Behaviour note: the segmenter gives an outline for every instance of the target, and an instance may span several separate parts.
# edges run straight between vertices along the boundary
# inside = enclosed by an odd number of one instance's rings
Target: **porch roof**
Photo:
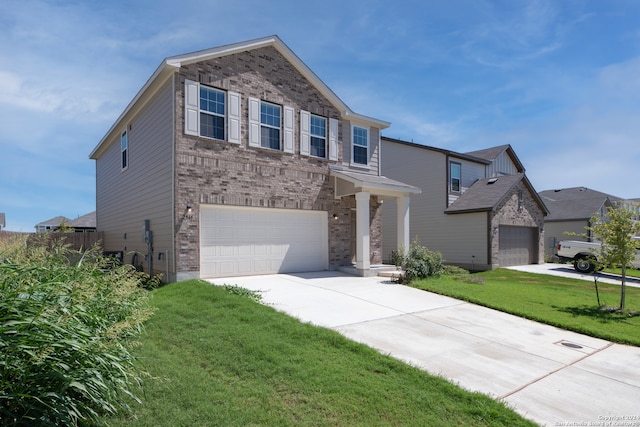
[[[341,197],[354,194],[358,192],[368,192],[372,195],[389,198],[421,193],[421,189],[411,185],[382,176],[362,173],[344,170],[332,169],[330,175],[337,178],[336,187],[336,197]]]

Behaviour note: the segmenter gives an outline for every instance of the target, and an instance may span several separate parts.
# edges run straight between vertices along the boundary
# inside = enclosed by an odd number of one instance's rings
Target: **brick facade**
[[[493,211],[491,215],[491,236],[490,234],[491,257],[492,263],[496,265],[499,255],[499,226],[502,225],[527,227],[531,227],[538,230],[537,253],[538,251],[538,263],[544,263],[544,234],[543,230],[544,220],[544,212],[533,197],[529,188],[521,181],[503,201]]]
[[[329,261],[331,266],[350,264],[354,252],[350,218],[355,205],[353,196],[340,199],[334,198],[334,184],[329,172],[329,165],[342,163],[343,153],[343,133],[349,128],[347,122],[339,121],[338,162],[300,155],[300,109],[329,118],[340,119],[340,112],[272,46],[182,66],[174,78],[175,120],[175,216],[180,220],[176,225],[176,272],[197,272],[199,268],[199,205],[210,204],[328,211]],[[241,143],[237,144],[184,134],[184,84],[185,78],[220,89],[236,92],[241,95]],[[294,154],[268,149],[248,147],[248,97],[253,97],[280,105],[293,107],[295,115]],[[382,261],[380,203],[372,196],[370,242],[372,264]],[[189,217],[184,217],[184,209],[188,205],[194,208]],[[331,219],[334,213],[338,215],[338,220]]]

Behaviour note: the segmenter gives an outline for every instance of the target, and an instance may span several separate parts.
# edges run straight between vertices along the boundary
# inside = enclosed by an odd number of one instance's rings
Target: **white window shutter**
[[[294,108],[285,106],[284,109],[284,147],[283,151],[287,153],[294,153]]]
[[[241,98],[240,94],[233,92],[228,92],[228,142],[240,144],[241,120]]]
[[[310,156],[310,113],[307,111],[300,111],[300,155]]]
[[[199,83],[186,79],[185,80],[184,96],[185,96],[184,102],[185,106],[184,129],[184,133],[190,135],[199,135]]]
[[[337,119],[329,118],[329,145],[328,149],[329,153],[329,160],[338,161],[338,125],[339,123]]]
[[[249,147],[261,147],[260,138],[260,101],[255,98],[249,98]]]

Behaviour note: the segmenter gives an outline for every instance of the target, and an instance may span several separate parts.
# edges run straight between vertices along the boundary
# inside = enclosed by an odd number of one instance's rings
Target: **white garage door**
[[[501,225],[499,228],[499,266],[502,267],[518,265],[524,265],[537,263],[538,253],[537,246],[537,228],[512,226],[505,226]]]
[[[200,268],[202,277],[214,277],[326,270],[328,266],[328,250],[327,211],[306,211],[282,209],[254,208],[202,205],[200,220]]]

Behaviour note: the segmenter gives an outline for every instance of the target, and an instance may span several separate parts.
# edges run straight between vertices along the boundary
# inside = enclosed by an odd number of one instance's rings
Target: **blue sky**
[[[583,186],[624,198],[640,198],[636,168],[640,166],[640,4],[635,0],[587,1],[574,0],[552,1],[474,0],[422,1],[330,0],[314,3],[295,1],[178,1],[3,0],[0,5],[0,212],[6,213],[7,230],[32,231],[35,224],[59,215],[74,218],[95,209],[95,164],[87,156],[165,57],[276,34],[355,112],[393,122],[383,135],[463,152],[510,143],[526,168],[529,179],[537,190]]]

